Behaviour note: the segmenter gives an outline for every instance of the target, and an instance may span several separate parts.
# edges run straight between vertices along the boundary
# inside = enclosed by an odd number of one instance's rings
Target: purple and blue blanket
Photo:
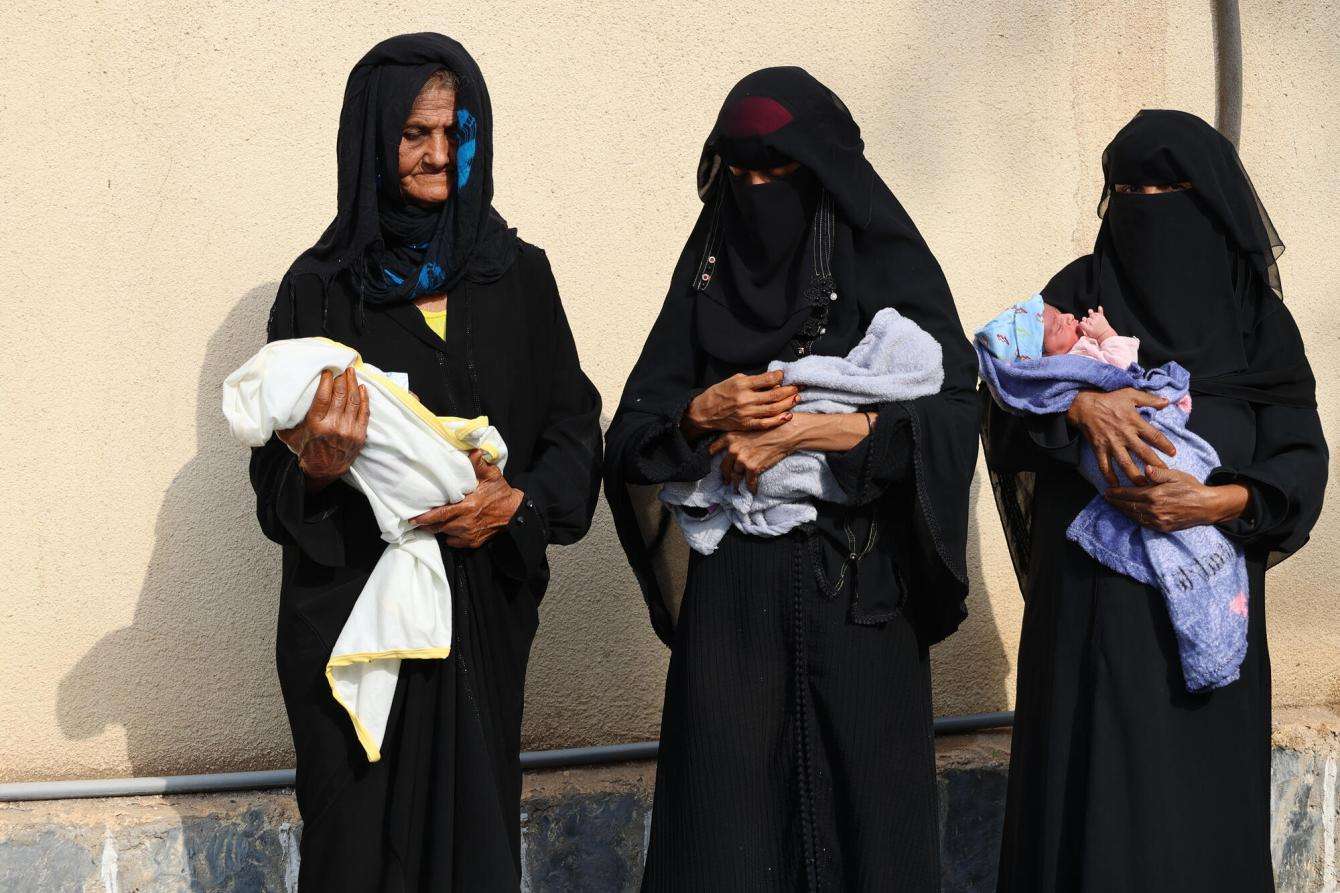
[[[1186,686],[1189,692],[1219,688],[1236,680],[1247,648],[1248,580],[1242,550],[1213,525],[1203,525],[1166,534],[1139,526],[1097,494],[1069,525],[1066,535],[1102,565],[1162,591],[1176,636]],[[1162,456],[1169,467],[1188,472],[1202,481],[1219,465],[1218,455],[1210,444],[1187,428],[1188,415],[1175,404],[1187,394],[1190,374],[1174,361],[1148,371],[1135,364],[1124,370],[1087,357],[1063,355],[1011,362],[1001,361],[976,342],[980,373],[998,405],[1012,413],[1041,415],[1066,412],[1080,389],[1115,390],[1132,387],[1169,399],[1165,409],[1141,408],[1139,412],[1177,447],[1176,457]],[[1087,443],[1082,447],[1080,473],[1101,492],[1108,486]],[[1118,469],[1122,484],[1129,484]]]

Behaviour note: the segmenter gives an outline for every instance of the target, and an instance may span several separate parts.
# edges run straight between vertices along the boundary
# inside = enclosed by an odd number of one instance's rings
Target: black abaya
[[[1298,329],[1283,301],[1274,259],[1282,247],[1229,143],[1198,119],[1177,112],[1145,112],[1124,129],[1105,155],[1108,184],[1100,210],[1108,212],[1095,251],[1063,269],[1042,292],[1048,302],[1076,313],[1102,304],[1120,333],[1139,332],[1141,362],[1184,361],[1192,374],[1190,428],[1215,447],[1221,463],[1206,482],[1244,484],[1252,496],[1245,516],[1218,526],[1245,549],[1249,582],[1248,649],[1237,682],[1195,695],[1186,691],[1173,630],[1161,592],[1102,567],[1066,537],[1066,528],[1094,492],[1077,471],[1080,441],[1061,416],[1022,418],[1002,412],[984,393],[984,445],[1026,602],[1018,665],[1017,702],[999,884],[1001,891],[1261,891],[1274,889],[1269,848],[1271,699],[1263,585],[1267,566],[1302,547],[1318,515],[1327,472],[1327,451],[1313,397],[1314,384]],[[1192,189],[1167,196],[1111,195],[1113,184],[1168,184],[1186,181]],[[1129,212],[1119,235],[1112,237],[1113,214]],[[1124,212],[1108,201],[1127,199]]]
[[[934,753],[931,725],[929,661],[909,622],[901,615],[877,626],[851,623],[847,599],[819,597],[812,582],[810,543],[801,535],[768,540],[730,533],[711,557],[693,556],[677,626],[666,687],[652,831],[643,889],[647,891],[934,890],[940,888]]]
[[[732,91],[703,154],[698,185],[706,206],[674,273],[670,290],[607,433],[606,490],[625,550],[641,583],[656,630],[672,649],[662,724],[655,801],[643,889],[653,891],[845,889],[856,890],[937,890],[940,882],[928,646],[954,631],[963,615],[967,498],[976,449],[973,361],[944,278],[912,222],[866,161],[855,123],[837,97],[800,69],[771,69],[749,76]],[[944,352],[945,384],[939,395],[873,407],[879,423],[854,449],[827,457],[850,505],[819,504],[819,520],[780,538],[758,538],[731,529],[711,556],[691,555],[680,615],[674,624],[654,570],[659,542],[644,540],[628,488],[703,478],[710,469],[709,438],[688,442],[678,424],[695,394],[737,372],[759,372],[768,360],[807,353],[843,355],[860,339],[874,314],[891,305],[937,338]],[[756,276],[747,294],[730,287],[750,259],[723,252],[717,214],[729,195],[721,153],[742,118],[755,154],[784,153],[818,178],[822,188],[794,275]],[[732,116],[738,102],[754,115]]]
[[[370,764],[324,675],[327,657],[385,546],[366,497],[341,481],[309,495],[296,458],[277,437],[252,453],[251,473],[261,528],[284,549],[276,660],[297,758],[296,798],[304,821],[299,884],[302,891],[516,890],[520,883],[520,731],[527,660],[548,578],[546,546],[578,541],[589,527],[598,493],[601,452],[598,393],[583,373],[547,258],[541,250],[521,242],[492,207],[492,108],[481,72],[462,46],[444,35],[425,33],[393,37],[376,45],[350,72],[339,129],[337,215],[316,245],[300,255],[284,278],[269,318],[269,339],[326,336],[356,349],[369,364],[408,376],[408,386],[434,414],[471,418],[486,414],[509,446],[505,478],[525,496],[508,525],[478,550],[441,548],[452,595],[452,649],[445,660],[403,660],[379,761]],[[418,91],[438,69],[457,75],[450,200],[432,208],[406,203],[395,178],[401,127]],[[447,293],[449,317],[445,340],[430,329],[412,298]]]
[[[1001,891],[1273,890],[1269,849],[1270,671],[1265,635],[1264,551],[1248,550],[1249,600],[1248,648],[1238,682],[1206,694],[1187,694],[1174,634],[1162,593],[1099,565],[1064,535],[1068,525],[1093,495],[1093,488],[1076,471],[1077,451],[1067,436],[1036,435],[1041,444],[1066,446],[1053,450],[1035,444],[1016,419],[993,408],[989,448],[993,470],[1036,471],[1026,602],[1018,662],[1017,699],[999,885]],[[1197,396],[1189,427],[1216,447],[1225,462],[1250,462],[1253,442],[1245,433],[1268,431],[1269,417],[1234,399]],[[1308,410],[1271,407],[1273,411],[1304,415]]]
[[[253,453],[252,474],[262,529],[285,548],[276,649],[278,670],[297,754],[297,796],[304,820],[300,888],[313,891],[508,890],[519,886],[520,730],[526,665],[548,576],[545,547],[576,541],[586,532],[595,506],[600,455],[598,394],[582,371],[547,260],[540,250],[522,244],[516,261],[504,276],[486,285],[461,284],[451,296],[446,342],[438,338],[412,303],[367,310],[360,323],[354,291],[342,276],[324,294],[315,276],[284,280],[272,319],[272,338],[323,334],[354,347],[374,366],[408,374],[411,390],[437,415],[487,415],[510,446],[505,477],[527,497],[507,528],[479,550],[442,549],[453,596],[453,649],[449,659],[404,661],[379,763],[369,763],[345,713],[332,696],[323,671],[330,649],[384,546],[366,498],[341,482],[309,497],[295,458],[277,438]]]

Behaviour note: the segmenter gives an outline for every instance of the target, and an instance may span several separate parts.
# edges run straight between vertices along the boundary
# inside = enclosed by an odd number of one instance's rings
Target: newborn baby
[[[1081,320],[1050,305],[1043,303],[1043,356],[1068,355],[1084,356],[1123,369],[1138,361],[1139,338],[1118,335],[1106,318],[1102,307],[1092,310]],[[1192,407],[1192,398],[1188,393],[1176,402],[1176,407],[1189,414]]]
[[[1073,355],[1087,357],[1125,370],[1138,360],[1139,338],[1118,335],[1106,318],[1101,306],[1089,312],[1083,319],[1045,303],[1041,295],[1035,295],[1003,312],[976,333],[977,341],[993,356],[1008,363],[1035,360],[1043,356]],[[1191,397],[1185,394],[1176,404],[1184,412],[1191,412]]]
[[[1047,356],[1066,354],[1085,356],[1125,369],[1138,360],[1139,338],[1118,335],[1106,318],[1102,307],[1092,310],[1081,321],[1075,315],[1043,303],[1043,354]]]
[[[1091,311],[1083,320],[1044,302],[1040,294],[1014,304],[976,332],[976,339],[991,355],[1004,362],[1015,362],[1037,360],[1044,356],[1073,355],[1083,356],[1124,369],[1137,361],[1139,342],[1137,338],[1118,335],[1107,320],[1101,307]]]

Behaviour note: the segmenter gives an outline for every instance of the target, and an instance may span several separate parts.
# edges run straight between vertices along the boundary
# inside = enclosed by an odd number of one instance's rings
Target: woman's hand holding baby
[[[309,492],[317,492],[345,474],[361,451],[366,440],[369,417],[369,402],[366,387],[359,383],[352,365],[337,377],[328,370],[323,371],[311,406],[303,421],[293,428],[277,431],[277,435],[297,456]]]
[[[477,549],[510,523],[524,497],[523,491],[511,487],[498,467],[486,461],[481,450],[472,450],[469,454],[477,479],[476,489],[456,503],[438,507],[411,519],[411,523],[434,534],[443,536],[448,547],[461,549]]]
[[[1083,390],[1077,395],[1066,415],[1067,420],[1081,431],[1094,451],[1099,469],[1109,485],[1116,486],[1119,482],[1115,469],[1119,467],[1129,480],[1138,484],[1147,483],[1145,467],[1166,468],[1166,464],[1155,450],[1171,456],[1176,454],[1175,445],[1140,414],[1140,407],[1161,409],[1169,405],[1167,400],[1134,388],[1124,388],[1109,392]]]
[[[743,482],[752,492],[758,492],[759,476],[790,455],[801,450],[812,450],[824,452],[846,452],[870,435],[878,419],[876,412],[829,413],[799,413],[783,425],[761,431],[727,432],[715,440],[708,449],[711,455],[721,454],[720,474],[727,486],[736,486]]]
[[[1152,467],[1146,469],[1147,486],[1114,487],[1103,493],[1108,502],[1139,525],[1166,533],[1202,525],[1220,523],[1240,517],[1248,507],[1250,495],[1246,487],[1236,484],[1208,486],[1187,472],[1171,469]]]
[[[794,386],[783,386],[783,372],[779,370],[755,375],[735,374],[700,393],[689,405],[682,419],[681,428],[687,437],[699,437],[712,431],[759,431],[778,427],[792,418],[791,411],[799,401],[799,390]]]

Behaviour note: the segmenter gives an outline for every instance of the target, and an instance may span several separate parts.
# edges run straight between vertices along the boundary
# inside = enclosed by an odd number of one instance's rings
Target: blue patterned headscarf
[[[1027,300],[1015,303],[982,327],[975,334],[976,340],[993,356],[1007,362],[1036,359],[1043,355],[1044,303],[1042,294],[1037,294]]]

